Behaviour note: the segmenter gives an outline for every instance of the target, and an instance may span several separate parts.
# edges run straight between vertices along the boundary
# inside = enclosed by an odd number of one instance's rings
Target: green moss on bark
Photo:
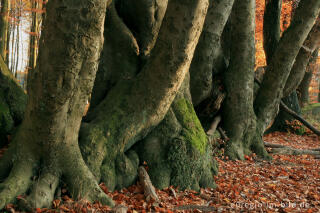
[[[177,118],[181,124],[183,128],[182,132],[182,136],[185,137],[185,140],[190,142],[201,154],[204,154],[206,149],[207,143],[207,137],[195,112],[193,106],[191,102],[185,99],[181,99],[174,102],[174,108],[175,114]]]
[[[181,189],[191,189],[198,190],[202,187],[216,187],[212,176],[217,173],[217,166],[213,158],[208,140],[204,131],[194,111],[192,104],[187,99],[178,97],[174,102],[171,108],[168,112],[165,118],[136,148],[142,161],[146,161],[149,168],[148,172],[154,185],[158,188],[162,189],[171,185],[177,186]]]

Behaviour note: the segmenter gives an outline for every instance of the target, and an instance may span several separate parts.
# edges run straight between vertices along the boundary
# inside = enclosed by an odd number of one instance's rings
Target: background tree
[[[8,50],[7,45],[9,25],[8,19],[9,19],[10,1],[11,0],[2,0],[1,3],[1,9],[0,14],[1,12],[0,27],[0,33],[1,37],[0,46],[0,52],[3,59],[4,61],[6,58],[7,52]]]

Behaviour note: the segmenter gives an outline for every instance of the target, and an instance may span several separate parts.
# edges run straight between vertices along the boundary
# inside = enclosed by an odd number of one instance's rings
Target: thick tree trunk
[[[225,74],[225,88],[227,92],[227,96],[224,104],[223,113],[223,121],[224,127],[230,139],[227,144],[225,154],[232,159],[244,159],[244,155],[249,154],[253,146],[252,142],[257,140],[255,143],[261,142],[261,150],[254,150],[263,157],[267,157],[267,153],[263,150],[262,139],[258,140],[256,133],[256,125],[255,116],[252,103],[253,103],[254,69],[255,46],[254,41],[255,19],[255,0],[236,0],[233,8],[233,12],[231,21],[232,27],[232,38],[230,64],[228,69]]]
[[[110,89],[105,98],[98,104],[90,110],[82,126],[80,137],[81,149],[87,163],[98,179],[102,180],[110,190],[127,186],[133,183],[137,175],[137,168],[139,161],[136,152],[130,148],[138,141],[142,139],[164,119],[188,71],[195,47],[199,39],[209,1],[203,0],[196,1],[192,0],[186,1],[175,0],[169,2],[166,14],[163,20],[159,33],[158,38],[150,55],[138,74],[128,79],[119,79],[119,81],[114,87]],[[116,70],[108,70],[114,73]],[[100,69],[102,72],[107,70]],[[115,67],[120,66],[117,63]],[[98,147],[94,150],[92,147]]]
[[[94,0],[82,0],[77,2],[71,1],[49,1],[47,8],[47,16],[42,33],[42,39],[39,56],[39,62],[36,69],[30,77],[28,90],[29,98],[23,121],[8,151],[0,163],[0,177],[5,179],[0,188],[0,210],[9,202],[15,201],[16,196],[27,192],[31,189],[26,199],[21,201],[28,207],[41,207],[51,205],[55,191],[61,176],[68,185],[69,190],[75,199],[84,198],[92,201],[98,200],[106,204],[112,204],[112,202],[99,187],[94,177],[83,160],[78,145],[78,133],[85,105],[92,88],[103,40],[103,26],[106,8],[106,1]],[[31,177],[37,173],[38,178],[34,183]]]
[[[27,100],[27,97],[23,90],[8,69],[2,57],[0,55],[0,147],[8,143],[8,135],[12,135],[14,131],[14,127],[18,126],[21,122],[23,118],[24,113]]]
[[[267,0],[266,3],[264,16],[263,31],[264,42],[263,45],[266,55],[267,64],[269,64],[271,61],[273,54],[275,51],[277,46],[280,39],[280,20],[282,4],[282,0]]]
[[[193,103],[196,107],[198,105],[207,98],[212,95],[213,83],[213,73],[216,74],[223,71],[226,68],[224,56],[222,51],[220,39],[224,28],[230,15],[234,0],[224,0],[215,2],[211,1],[206,18],[203,30],[200,37],[198,45],[197,45],[190,69],[190,81],[192,100]]]
[[[212,156],[212,148],[197,116],[194,110],[191,100],[191,96],[189,90],[189,76],[187,76],[171,107],[162,122],[141,142],[135,148],[139,155],[141,161],[146,161],[150,169],[148,171],[154,184],[159,188],[164,188],[171,185],[178,186],[182,189],[190,188],[198,191],[202,187],[215,187],[213,175],[217,173],[217,165]]]

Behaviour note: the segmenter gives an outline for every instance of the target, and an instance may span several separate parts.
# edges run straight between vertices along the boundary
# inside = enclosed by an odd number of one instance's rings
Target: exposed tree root
[[[54,199],[55,192],[57,187],[59,183],[59,176],[52,173],[48,171],[44,171],[42,176],[40,176],[38,180],[34,183],[31,189],[31,193],[28,195],[26,199],[21,199],[19,202],[19,206],[27,210],[32,211],[34,207],[41,208],[51,206],[52,202]]]
[[[112,212],[115,213],[127,213],[128,209],[129,208],[123,205],[118,205],[116,206],[112,209]]]
[[[286,146],[278,144],[274,144],[264,141],[264,145],[267,147],[274,148],[282,148],[286,147]]]
[[[32,169],[33,171],[33,167],[32,162],[24,161],[20,161],[15,164],[12,169],[9,175],[5,181],[2,184],[0,195],[0,209],[4,209],[5,205],[13,201],[17,196],[22,194],[26,192],[30,186],[31,184],[31,178],[33,174]]]
[[[288,107],[283,101],[280,101],[280,107],[289,114],[293,117],[298,120],[313,132],[317,135],[320,136],[320,131],[299,115]],[[254,79],[255,81],[258,85],[259,86],[261,86],[261,82],[256,78]]]
[[[272,148],[269,152],[273,154],[277,154],[292,155],[312,155],[316,157],[320,156],[320,149],[297,149],[282,145],[278,144],[274,144],[266,142],[264,142],[265,146],[271,148]]]
[[[221,136],[224,141],[228,141],[229,139],[224,130],[220,127],[218,127],[218,130]]]
[[[4,180],[8,175],[12,166],[13,153],[15,152],[14,146],[10,146],[8,150],[7,150],[2,158],[1,157],[0,164],[0,181]]]
[[[320,152],[318,151],[309,150],[301,149],[296,149],[288,147],[283,147],[285,148],[272,148],[272,151],[271,149],[270,153],[277,154],[294,155],[310,155],[319,156],[320,154]]]
[[[216,116],[213,121],[210,127],[210,128],[206,133],[207,135],[212,136],[216,130],[221,120],[221,116],[219,115],[220,116]]]
[[[15,202],[15,198],[20,195],[26,195],[26,197],[21,197],[18,204],[23,209],[30,211],[34,211],[35,208],[49,207],[54,199],[56,190],[61,180],[67,183],[69,191],[74,199],[84,199],[91,202],[98,201],[105,205],[114,206],[113,200],[105,194],[99,186],[96,180],[82,159],[79,149],[76,149],[67,156],[65,152],[61,152],[66,158],[56,158],[61,159],[62,163],[55,159],[54,158],[53,163],[47,163],[44,161],[40,169],[34,170],[38,162],[27,155],[22,157],[22,159],[18,159],[13,163],[14,165],[9,175],[0,186],[0,209],[4,208],[5,205],[12,202]],[[37,171],[41,172],[40,176],[32,183],[32,180]]]

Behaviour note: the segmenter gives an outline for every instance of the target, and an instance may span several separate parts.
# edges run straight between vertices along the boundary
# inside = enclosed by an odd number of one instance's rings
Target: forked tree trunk
[[[113,72],[119,72],[119,78],[114,80],[116,85],[112,89],[107,88],[105,97],[89,111],[81,130],[80,137],[80,142],[83,155],[92,171],[103,181],[110,190],[125,187],[133,183],[137,175],[137,170],[139,162],[139,157],[132,147],[135,143],[148,135],[165,117],[188,71],[195,47],[199,38],[209,2],[204,0],[196,1],[177,1],[169,1],[165,17],[155,21],[163,21],[158,35],[141,30],[146,35],[152,35],[152,39],[149,37],[149,42],[142,41],[143,36],[137,41],[130,31],[138,26],[125,25],[118,16],[116,9],[110,8],[110,15],[113,19],[112,26],[125,37],[120,39],[128,38],[127,44],[135,44],[134,49],[127,45],[118,51],[123,52],[125,48],[130,50],[133,54],[137,54],[136,48],[149,49],[141,47],[152,45],[154,39],[158,38],[149,56],[147,50],[140,60],[145,60],[140,68],[125,55],[123,62],[117,58],[112,63],[103,58],[105,68],[110,67],[114,69],[98,69],[101,76],[113,75]],[[127,66],[124,63],[133,64],[131,75],[125,77],[125,70],[115,68]],[[142,7],[150,7],[149,1],[138,1]],[[109,36],[110,41],[119,42],[120,38]],[[92,99],[98,100],[94,93]],[[98,148],[93,151],[92,144]],[[153,28],[148,29],[153,32]],[[169,160],[165,158],[163,161]]]

